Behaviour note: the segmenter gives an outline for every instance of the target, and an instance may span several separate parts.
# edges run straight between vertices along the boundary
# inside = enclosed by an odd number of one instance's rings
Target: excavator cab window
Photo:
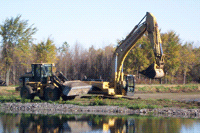
[[[126,78],[126,90],[129,92],[134,92],[135,86],[135,80],[133,75],[127,75]]]

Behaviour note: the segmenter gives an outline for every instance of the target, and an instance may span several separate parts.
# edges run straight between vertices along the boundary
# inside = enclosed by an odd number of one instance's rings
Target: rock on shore
[[[1,103],[0,106],[0,112],[9,113],[22,113],[41,114],[91,114],[110,115],[128,115],[132,114],[145,115],[162,116],[167,117],[174,117],[193,118],[200,118],[200,109],[192,109],[172,108],[152,109],[129,109],[125,107],[113,106],[81,106],[69,104],[55,104],[44,102],[46,103]]]

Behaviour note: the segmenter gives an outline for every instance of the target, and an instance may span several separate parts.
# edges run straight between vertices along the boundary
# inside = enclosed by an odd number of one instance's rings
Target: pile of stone
[[[117,114],[124,115],[128,115],[132,114],[145,115],[161,116],[168,117],[173,117],[192,118],[200,118],[200,109],[189,109],[175,108],[171,108],[151,109],[130,109],[125,107],[113,106],[81,106],[69,104],[58,104],[43,102],[45,103],[1,103],[0,110],[1,112],[8,113],[22,113],[41,114],[91,114],[110,115],[119,115]]]
[[[133,110],[129,109],[125,107],[113,106],[81,106],[69,104],[53,104],[45,102],[46,103],[2,103],[0,107],[0,111],[2,112],[11,113],[13,112],[18,113],[25,113],[44,114],[78,114],[82,113],[93,114],[130,114],[137,113]]]

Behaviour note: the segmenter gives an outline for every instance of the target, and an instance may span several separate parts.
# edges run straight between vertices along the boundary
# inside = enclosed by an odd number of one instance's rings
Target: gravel
[[[46,103],[1,103],[0,106],[0,112],[9,113],[21,113],[40,114],[90,114],[109,115],[128,115],[132,114],[143,115],[150,115],[157,116],[172,117],[191,118],[200,118],[200,109],[189,109],[175,108],[171,108],[151,109],[129,109],[125,107],[113,106],[81,106],[69,104],[58,104],[50,103],[44,102]]]

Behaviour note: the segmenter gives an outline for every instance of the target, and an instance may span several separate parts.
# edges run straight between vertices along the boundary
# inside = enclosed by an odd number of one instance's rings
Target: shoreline
[[[106,115],[147,115],[158,117],[162,116],[163,117],[169,117],[190,118],[200,118],[200,109],[190,109],[171,107],[164,108],[146,109],[130,109],[126,107],[112,106],[82,106],[70,104],[58,104],[50,103],[44,102],[46,103],[1,103],[0,106],[0,112],[3,113],[16,113],[23,114],[21,113],[30,114],[43,114],[47,115],[64,114],[85,114]]]

